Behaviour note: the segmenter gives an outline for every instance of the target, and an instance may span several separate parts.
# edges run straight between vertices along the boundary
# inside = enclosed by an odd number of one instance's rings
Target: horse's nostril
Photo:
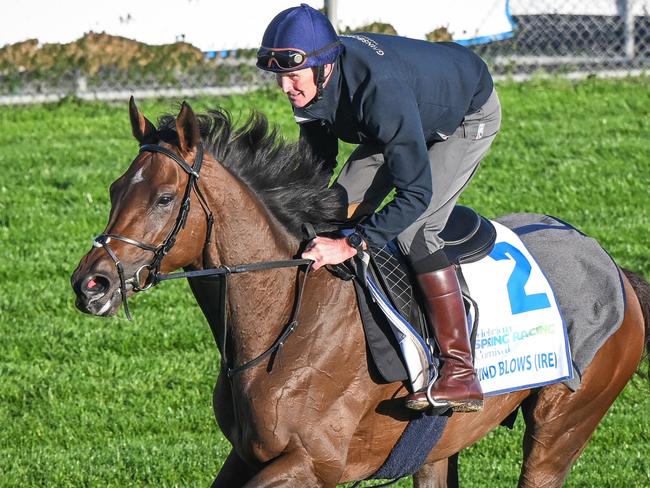
[[[103,294],[107,291],[110,286],[110,281],[106,278],[102,276],[96,275],[88,278],[84,286],[83,291],[86,295],[90,296],[94,296]]]

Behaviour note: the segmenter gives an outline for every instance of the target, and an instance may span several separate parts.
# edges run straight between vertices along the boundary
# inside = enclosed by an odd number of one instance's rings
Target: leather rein
[[[154,144],[145,144],[140,147],[139,154],[146,152],[155,152],[163,154],[178,164],[189,176],[185,189],[182,203],[175,224],[163,243],[157,246],[139,241],[118,234],[104,233],[94,238],[92,246],[104,249],[115,264],[120,282],[120,291],[126,316],[130,320],[132,320],[127,301],[128,284],[136,292],[145,291],[165,280],[200,277],[215,277],[264,270],[292,267],[306,266],[304,276],[299,285],[295,306],[290,320],[281,334],[270,347],[257,357],[237,367],[229,367],[226,353],[227,325],[227,308],[225,304],[225,297],[227,290],[227,280],[224,279],[222,290],[223,315],[222,319],[223,331],[223,342],[220,353],[227,377],[230,378],[235,374],[254,366],[281,349],[285,341],[298,325],[298,317],[304,289],[313,260],[296,259],[250,263],[206,269],[164,274],[160,272],[161,262],[174,246],[179,232],[185,227],[190,208],[191,192],[195,192],[206,214],[207,224],[206,239],[204,249],[210,244],[214,218],[206,200],[197,183],[203,162],[203,146],[199,143],[196,148],[195,158],[192,166],[174,152],[162,146]],[[138,268],[131,278],[126,279],[122,263],[110,246],[111,239],[120,241],[153,253],[153,261]],[[140,274],[144,268],[148,271],[144,284],[140,286],[141,280]]]

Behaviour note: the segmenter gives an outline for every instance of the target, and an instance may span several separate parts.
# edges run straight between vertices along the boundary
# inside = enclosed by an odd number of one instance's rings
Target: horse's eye
[[[174,198],[172,195],[162,195],[155,204],[160,207],[165,207],[169,205],[173,202]]]

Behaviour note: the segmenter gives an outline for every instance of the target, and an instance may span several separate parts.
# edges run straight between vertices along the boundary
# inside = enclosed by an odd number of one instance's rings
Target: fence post
[[[620,15],[623,21],[624,51],[626,59],[631,60],[635,58],[635,41],[634,37],[635,33],[635,18],[633,10],[633,0],[618,0],[618,4]]]
[[[78,71],[77,71],[75,75],[75,91],[74,95],[79,98],[83,98],[87,94],[88,88],[86,76]]]
[[[337,4],[337,0],[324,0],[324,4],[325,12],[330,22],[334,27],[334,29],[338,32]]]

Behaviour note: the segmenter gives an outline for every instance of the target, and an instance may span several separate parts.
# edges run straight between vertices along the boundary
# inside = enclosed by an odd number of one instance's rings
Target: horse
[[[158,283],[156,276],[182,268],[187,272],[190,287],[211,328],[222,358],[222,367],[213,392],[215,421],[233,447],[214,480],[213,487],[268,487],[273,486],[332,487],[339,483],[366,479],[380,467],[403,432],[411,414],[404,409],[405,384],[380,382],[369,361],[353,283],[339,279],[326,269],[309,272],[309,265],[296,259],[302,248],[302,222],[327,222],[345,215],[344,202],[335,188],[328,185],[331,168],[327,168],[304,145],[283,141],[262,115],[254,114],[239,129],[234,127],[227,113],[216,110],[196,115],[184,101],[177,116],[162,116],[157,127],[139,111],[132,97],[129,103],[130,128],[141,149],[127,170],[110,187],[111,208],[107,226],[70,277],[79,310],[97,316],[114,316],[127,298]],[[413,478],[415,487],[455,486],[457,454],[492,431],[519,408],[523,413],[525,425],[520,487],[560,486],[606,412],[637,369],[648,340],[650,309],[650,284],[628,271],[620,276],[627,297],[622,324],[596,353],[575,392],[560,383],[488,397],[480,413],[452,413],[439,440]],[[216,280],[200,275],[216,268],[229,273],[227,290]],[[234,273],[239,263],[281,263],[247,268],[248,273]],[[222,299],[228,312],[227,320],[219,313]]]

